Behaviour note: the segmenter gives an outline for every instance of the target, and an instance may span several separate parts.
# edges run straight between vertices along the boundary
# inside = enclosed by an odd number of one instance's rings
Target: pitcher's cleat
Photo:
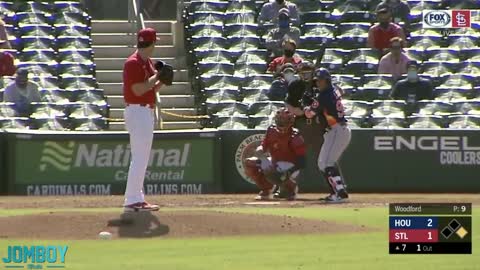
[[[270,191],[263,190],[259,192],[259,193],[255,198],[255,200],[260,201],[266,201],[270,200]]]
[[[342,198],[339,196],[335,194],[331,194],[326,197],[320,200],[327,202],[326,203],[336,204],[334,203],[343,203],[348,202],[348,197],[346,198]]]
[[[159,206],[158,205],[150,204],[147,202],[139,202],[137,203],[136,203],[124,206],[124,212],[146,212],[157,211],[159,210]]]

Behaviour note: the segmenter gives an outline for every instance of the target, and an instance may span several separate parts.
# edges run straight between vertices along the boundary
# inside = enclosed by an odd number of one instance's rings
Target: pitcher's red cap
[[[153,42],[157,41],[156,32],[154,29],[150,28],[144,28],[146,29],[141,29],[137,34],[137,41],[140,42]]]

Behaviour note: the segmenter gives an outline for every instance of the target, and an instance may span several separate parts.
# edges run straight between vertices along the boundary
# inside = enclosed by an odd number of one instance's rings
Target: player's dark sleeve
[[[305,167],[305,161],[306,149],[303,137],[299,134],[295,133],[292,138],[290,144],[290,146],[295,154],[296,154],[296,160],[293,167],[289,169],[289,173],[292,173],[296,171]]]
[[[425,92],[425,96],[422,98],[425,99],[432,100],[433,98],[433,86],[430,80],[425,80],[424,88],[423,88]]]
[[[393,86],[390,94],[390,98],[396,100],[394,99],[398,99],[399,91],[399,85],[400,81],[397,81]]]
[[[269,126],[271,127],[268,127],[263,140],[261,144],[264,152],[269,152],[270,140],[272,132],[273,127]]]

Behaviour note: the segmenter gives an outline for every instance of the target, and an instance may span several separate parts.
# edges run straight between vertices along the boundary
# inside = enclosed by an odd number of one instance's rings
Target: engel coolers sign
[[[423,28],[462,28],[471,27],[471,10],[423,10]]]

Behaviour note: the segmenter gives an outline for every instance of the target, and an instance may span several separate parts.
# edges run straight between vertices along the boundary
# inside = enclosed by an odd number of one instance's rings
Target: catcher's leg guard
[[[283,183],[282,187],[285,191],[286,189],[286,199],[290,201],[292,201],[296,199],[296,196],[298,192],[298,187],[297,182],[293,179],[288,179]]]
[[[331,194],[335,194],[343,199],[348,198],[348,194],[346,190],[346,186],[337,168],[335,167],[327,167],[325,170],[325,176],[331,189],[334,192]]]
[[[247,158],[245,161],[245,174],[253,180],[256,184],[264,193],[265,194],[266,192],[270,193],[273,188],[274,185],[268,181],[267,180],[260,167],[260,160],[256,158]]]

